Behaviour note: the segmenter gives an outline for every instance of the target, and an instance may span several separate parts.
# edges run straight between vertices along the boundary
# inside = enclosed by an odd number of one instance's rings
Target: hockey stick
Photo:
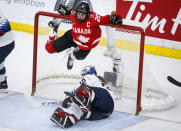
[[[65,5],[66,6],[67,6],[70,0],[66,0]]]
[[[167,76],[168,81],[175,85],[179,86],[180,88],[181,86],[181,82],[180,82],[176,80],[171,76]]]
[[[51,101],[34,101],[32,97],[32,96],[29,95],[28,97],[26,94],[25,98],[26,97],[28,103],[33,107],[42,107],[51,106],[60,105],[61,104],[61,100],[60,102],[56,101],[51,100],[53,101],[49,100]]]

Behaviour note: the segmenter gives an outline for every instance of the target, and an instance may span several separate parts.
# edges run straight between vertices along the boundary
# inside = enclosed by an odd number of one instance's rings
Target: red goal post
[[[138,77],[137,94],[137,100],[136,111],[136,115],[138,115],[141,110],[141,101],[142,85],[142,81],[143,67],[144,49],[145,33],[143,28],[134,26],[126,25],[115,25],[107,24],[103,26],[108,26],[116,28],[121,28],[127,30],[131,30],[137,32],[139,32],[141,36],[140,42],[139,59],[139,68]],[[58,18],[63,19],[69,19],[69,16],[66,16],[58,14],[47,12],[41,11],[36,13],[34,23],[34,40],[33,57],[33,64],[32,81],[32,91],[31,95],[33,96],[36,91],[36,86],[37,68],[37,56],[38,40],[38,36],[39,18],[41,16],[45,16]]]

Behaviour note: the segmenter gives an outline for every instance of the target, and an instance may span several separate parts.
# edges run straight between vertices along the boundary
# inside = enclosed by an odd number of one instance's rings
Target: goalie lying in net
[[[89,66],[85,68],[84,69],[81,74],[83,77],[80,83],[80,86],[71,92],[66,92],[65,91],[66,97],[62,103],[61,106],[56,109],[50,119],[55,123],[62,128],[67,128],[71,127],[81,120],[92,120],[90,121],[104,119],[110,116],[112,113],[114,109],[114,102],[112,97],[105,87],[105,83],[97,76],[97,72],[93,66]]]

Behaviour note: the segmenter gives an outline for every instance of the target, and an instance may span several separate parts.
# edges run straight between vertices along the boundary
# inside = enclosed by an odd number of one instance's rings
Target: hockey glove
[[[111,13],[110,19],[110,23],[114,25],[122,25],[122,18],[121,17],[119,18],[114,11],[113,13]]]
[[[86,83],[82,83],[82,84],[76,91],[74,95],[75,101],[79,103],[82,107],[82,110],[84,107],[85,111],[83,112],[89,111],[91,107],[91,105],[95,97],[95,94],[93,90],[91,89],[86,85],[84,84]]]
[[[68,10],[68,8],[66,6],[62,5],[60,5],[58,11],[60,14],[65,15],[70,15],[70,12],[72,11]]]
[[[71,96],[67,96],[63,101],[62,103],[62,107],[67,108],[69,107],[72,102],[72,97]]]

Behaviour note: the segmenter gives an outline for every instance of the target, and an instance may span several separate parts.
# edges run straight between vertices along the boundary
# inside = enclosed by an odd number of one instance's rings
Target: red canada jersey
[[[102,16],[99,15],[92,11],[89,12],[89,16],[85,21],[80,23],[78,22],[77,22],[75,14],[76,14],[74,9],[71,13],[70,18],[70,19],[72,22],[72,36],[74,41],[78,46],[81,49],[85,50],[89,50],[97,46],[100,40],[101,34],[101,30],[100,25],[107,24],[105,23],[110,23],[109,21],[110,15]]]

